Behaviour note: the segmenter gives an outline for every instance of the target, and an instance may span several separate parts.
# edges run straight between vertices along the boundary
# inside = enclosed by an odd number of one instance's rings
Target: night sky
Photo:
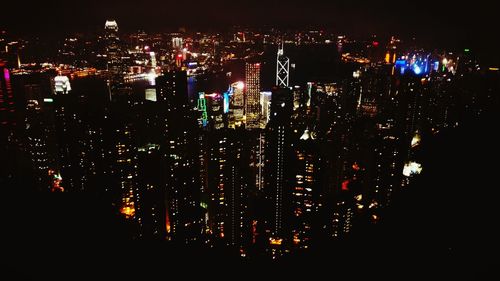
[[[397,34],[404,38],[415,36],[425,44],[432,44],[432,47],[471,48],[489,55],[491,59],[498,60],[495,49],[500,39],[491,32],[499,26],[494,5],[491,1],[478,1],[470,2],[425,0],[415,1],[401,1],[387,0],[383,1],[311,0],[254,0],[250,1],[208,0],[175,1],[161,0],[132,1],[126,0],[98,0],[76,1],[59,0],[33,1],[9,1],[2,2],[0,25],[15,33],[57,33],[72,31],[89,31],[102,27],[106,18],[115,18],[122,30],[134,30],[140,28],[157,31],[183,26],[195,28],[217,28],[235,25],[247,25],[254,26],[269,25],[287,27],[319,26],[343,33],[358,36],[364,36],[372,34],[386,35]]]

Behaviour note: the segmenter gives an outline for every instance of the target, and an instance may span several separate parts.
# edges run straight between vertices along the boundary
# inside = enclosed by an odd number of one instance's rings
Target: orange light
[[[280,245],[282,244],[282,240],[284,239],[278,238],[280,239],[276,238],[270,238],[270,244],[273,245]]]
[[[132,205],[132,207],[128,206],[124,207],[123,206],[121,210],[120,211],[121,213],[125,215],[126,218],[129,218],[134,216],[135,214],[135,209]]]
[[[298,233],[295,233],[293,239],[293,243],[296,245],[298,245],[301,241],[299,237]]]
[[[133,218],[135,215],[135,208],[134,203],[132,200],[132,196],[134,195],[129,194],[129,196],[122,199],[123,200],[123,204],[121,210],[120,208],[120,213],[121,213],[128,219]]]
[[[359,165],[358,165],[356,161],[352,166],[352,169],[356,171],[359,171],[360,169]]]
[[[171,232],[171,226],[168,212],[167,210],[166,215],[166,232],[169,233]]]

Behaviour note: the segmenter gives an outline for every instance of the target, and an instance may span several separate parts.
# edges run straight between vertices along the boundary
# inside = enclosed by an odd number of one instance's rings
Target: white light
[[[155,80],[157,76],[156,73],[152,72],[149,72],[147,75],[148,80],[150,83],[150,84],[154,86],[155,84]]]
[[[412,138],[411,142],[411,146],[412,148],[418,146],[420,143],[421,139],[419,134],[418,133]]]
[[[54,79],[55,91],[58,93],[65,93],[65,94],[69,91],[71,91],[71,86],[69,80],[70,79],[66,76],[56,76]]]
[[[237,82],[236,88],[240,90],[243,90],[244,88],[244,83],[240,81],[241,82]]]
[[[407,177],[409,177],[415,174],[420,174],[422,170],[422,165],[416,162],[415,162],[412,161],[405,164],[403,170],[403,175]]]
[[[146,89],[145,94],[145,99],[147,100],[156,102],[157,101],[156,90],[157,89]]]

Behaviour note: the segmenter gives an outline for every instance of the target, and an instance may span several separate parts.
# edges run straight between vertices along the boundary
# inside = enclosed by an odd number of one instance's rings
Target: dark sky
[[[103,26],[105,18],[116,18],[121,30],[131,30],[141,28],[148,30],[161,30],[178,26],[197,27],[220,27],[235,25],[262,25],[299,26],[304,25],[323,26],[346,34],[363,35],[375,33],[383,35],[397,34],[406,37],[416,36],[420,39],[439,45],[465,46],[493,52],[499,42],[499,38],[496,34],[499,26],[497,12],[492,1],[467,1],[435,0],[401,1],[387,0],[379,1],[325,0],[197,0],[178,1],[162,0],[81,0],[75,1],[63,0],[26,1],[18,0],[2,1],[0,12],[0,26],[6,27],[12,32],[47,33],[48,30],[72,31],[80,30],[84,31]]]

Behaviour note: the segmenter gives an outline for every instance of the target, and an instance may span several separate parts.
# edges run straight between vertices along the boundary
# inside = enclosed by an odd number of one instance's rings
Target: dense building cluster
[[[52,54],[34,54],[32,45],[41,43],[26,39],[11,39],[6,32],[0,33],[0,148],[1,152],[0,181],[2,185],[45,192],[91,193],[103,198],[130,224],[130,235],[136,239],[157,239],[174,243],[226,248],[239,256],[276,258],[316,248],[328,241],[342,240],[360,225],[374,224],[383,219],[383,209],[390,205],[396,193],[403,192],[425,168],[421,155],[423,144],[442,130],[459,126],[467,118],[479,118],[489,107],[498,103],[498,68],[480,66],[471,49],[458,52],[430,51],[410,46],[393,36],[385,42],[374,37],[361,41],[322,31],[237,30],[228,34],[178,31],[172,33],[150,34],[141,31],[130,34],[119,33],[117,21],[107,20],[103,31],[95,38],[81,34],[60,41]]]

